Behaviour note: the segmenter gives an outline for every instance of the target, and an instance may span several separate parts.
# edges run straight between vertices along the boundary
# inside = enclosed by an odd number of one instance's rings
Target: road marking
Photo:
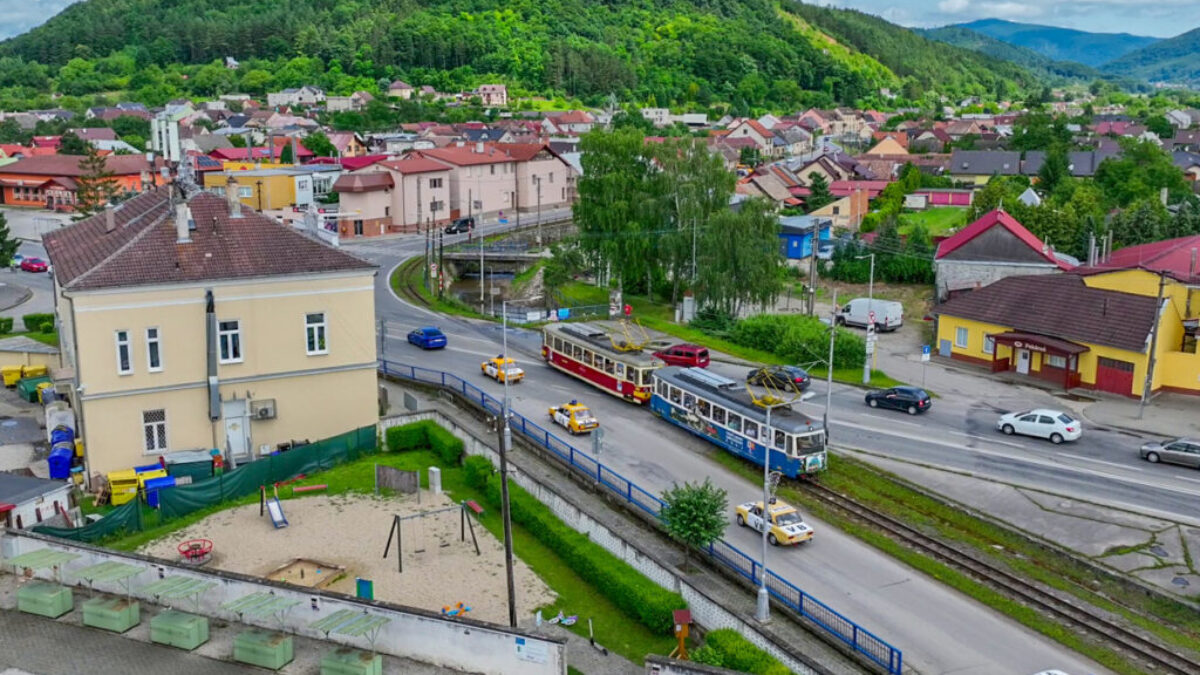
[[[924,428],[924,425],[901,419],[894,419],[868,413],[863,416],[887,421],[888,423],[901,424],[920,428]]]
[[[1026,446],[1015,442],[1004,440],[963,433],[968,438],[986,442],[1000,444],[1020,449],[1026,450],[1033,449]]]
[[[1200,483],[1200,479],[1193,478],[1180,476],[1176,478],[1178,478],[1184,480],[1186,480],[1192,482]]]
[[[1070,458],[1112,466],[1125,470],[1131,470],[1141,472],[1144,470],[1140,468],[1124,465],[1113,462],[1097,459],[1089,457],[1059,452],[1061,453],[1055,453],[1059,456]]]

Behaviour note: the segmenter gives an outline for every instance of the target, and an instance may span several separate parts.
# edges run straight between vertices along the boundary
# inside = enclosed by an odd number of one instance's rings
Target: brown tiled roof
[[[1090,344],[1103,345],[1140,353],[1146,350],[1148,337],[1155,319],[1157,301],[1155,297],[1091,288],[1077,275],[1050,274],[1007,277],[982,288],[956,297],[936,307],[934,313],[1006,326],[1019,331]]]
[[[394,187],[395,183],[390,173],[377,171],[371,172],[351,173],[340,176],[334,183],[332,187],[335,192],[357,193],[384,190]]]
[[[446,171],[451,169],[444,164],[430,159],[414,158],[408,159],[394,160],[381,162],[381,165],[389,168],[403,174],[413,174]]]
[[[0,172],[36,175],[79,177],[85,175],[86,171],[80,166],[83,156],[63,155],[43,155],[24,158],[0,168]],[[105,157],[106,168],[117,176],[137,174],[144,170],[151,170],[150,165],[142,154],[135,155],[112,155]],[[162,166],[162,159],[156,158],[156,169]]]
[[[115,228],[107,233],[105,212],[44,235],[45,248],[55,270],[57,281],[67,290],[77,290],[197,282],[222,279],[247,279],[298,274],[373,269],[375,265],[322,243],[243,206],[244,218],[231,219],[225,199],[210,193],[199,193],[188,201],[196,228],[190,232],[191,242],[178,244],[170,190],[164,188],[140,194],[114,209]]]

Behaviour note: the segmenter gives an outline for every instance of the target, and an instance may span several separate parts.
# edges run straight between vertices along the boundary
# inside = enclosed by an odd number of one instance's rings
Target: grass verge
[[[1119,615],[1169,644],[1194,649],[1200,634],[1200,618],[1188,606],[1159,595],[1148,596],[1110,579],[1097,579],[1092,569],[1065,555],[1043,548],[1024,536],[978,518],[929,497],[889,475],[852,458],[839,456],[822,476],[822,483],[865,505],[895,517],[921,531],[1008,567],[1015,573],[1074,596],[1097,607]],[[1132,675],[1142,672],[1106,645],[1081,637],[1075,632],[946,565],[909,548],[829,507],[806,493],[798,483],[782,485],[777,492],[784,499],[803,506],[819,518],[932,577],[1115,671]],[[717,461],[753,482],[761,479],[759,469],[727,453],[713,453]]]
[[[423,261],[419,258],[414,258],[399,265],[392,274],[389,283],[392,289],[397,295],[411,299],[423,304],[440,313],[475,318],[491,319],[454,298],[448,296],[438,297],[425,288],[423,278]]]

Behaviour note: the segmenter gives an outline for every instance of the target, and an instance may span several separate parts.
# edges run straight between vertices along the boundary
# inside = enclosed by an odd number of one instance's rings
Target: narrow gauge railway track
[[[930,555],[942,562],[1029,606],[1105,641],[1127,656],[1136,659],[1136,664],[1150,672],[1195,675],[1200,672],[1200,662],[1149,639],[1099,614],[1077,606],[1031,584],[1006,570],[955,549],[889,516],[862,505],[819,483],[805,483],[805,489],[816,498],[877,528],[901,542]]]

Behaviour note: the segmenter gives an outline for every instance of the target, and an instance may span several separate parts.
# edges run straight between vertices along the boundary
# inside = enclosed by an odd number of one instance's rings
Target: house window
[[[298,183],[298,190],[307,190],[309,186],[308,180],[299,180]]]
[[[385,206],[385,217],[390,217],[390,206]]]
[[[218,327],[219,363],[234,363],[243,361],[242,355],[239,320],[220,321]]]
[[[1067,363],[1065,357],[1056,355],[1046,355],[1046,364],[1048,367],[1062,369],[1066,368]]]
[[[444,205],[444,201],[432,201],[430,204],[430,211],[435,213],[442,210]]]
[[[438,189],[442,188],[443,184],[443,178],[434,178],[429,180],[429,187],[432,189]]]
[[[253,198],[253,188],[249,187],[238,187],[238,198]]]
[[[993,336],[984,336],[983,345],[983,352],[990,355],[994,353],[995,345]]]
[[[968,341],[969,333],[967,327],[957,327],[955,335],[955,346],[961,348],[966,348],[968,345]]]
[[[496,166],[493,164],[494,165],[490,165],[490,175],[494,176],[496,172],[495,171]]]
[[[128,331],[120,330],[115,333],[116,347],[116,353],[118,369],[118,373],[122,375],[129,374],[133,372],[131,357],[131,351],[130,340]]]
[[[554,173],[550,172],[548,176],[549,178],[549,183],[553,184],[554,182]]]
[[[148,366],[149,372],[158,372],[162,370],[162,360],[159,328],[146,328],[146,343]]]
[[[321,313],[309,313],[305,315],[306,337],[306,350],[308,355],[328,354],[326,331],[326,326],[325,315],[322,311]]]
[[[164,409],[143,411],[144,449],[146,453],[166,452],[167,444],[166,418]]]

